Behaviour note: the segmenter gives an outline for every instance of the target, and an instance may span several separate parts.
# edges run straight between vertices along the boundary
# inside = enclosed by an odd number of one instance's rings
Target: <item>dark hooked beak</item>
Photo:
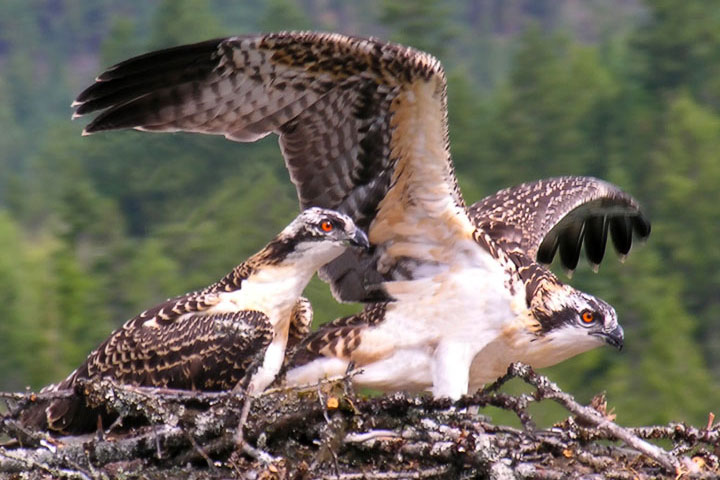
[[[350,244],[356,246],[362,247],[366,249],[370,247],[369,241],[367,235],[360,229],[356,227],[355,233],[353,237],[349,239]]]
[[[614,347],[620,351],[623,347],[624,337],[624,332],[621,326],[618,324],[615,329],[609,332],[598,332],[594,334],[604,339],[607,344]]]

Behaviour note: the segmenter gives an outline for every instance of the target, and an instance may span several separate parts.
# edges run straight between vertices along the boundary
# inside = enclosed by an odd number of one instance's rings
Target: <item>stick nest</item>
[[[122,422],[89,435],[60,437],[26,428],[17,420],[25,407],[73,392],[31,393],[2,393],[8,411],[1,416],[0,478],[159,479],[178,478],[333,479],[442,479],[487,478],[495,479],[640,478],[718,478],[720,474],[720,425],[714,425],[712,414],[705,429],[679,424],[633,428],[617,426],[601,395],[586,406],[579,404],[573,397],[525,365],[513,363],[505,376],[485,389],[454,402],[399,393],[366,399],[357,398],[350,384],[351,376],[305,388],[273,389],[250,399],[233,392],[195,392],[124,386],[105,380],[85,382],[82,388],[89,401],[119,413]],[[549,429],[537,429],[527,407],[542,400],[553,400],[567,409],[570,417]],[[478,413],[478,407],[493,406],[516,413],[523,428],[497,425]],[[534,388],[531,394],[511,395],[500,390],[510,378],[520,378]]]

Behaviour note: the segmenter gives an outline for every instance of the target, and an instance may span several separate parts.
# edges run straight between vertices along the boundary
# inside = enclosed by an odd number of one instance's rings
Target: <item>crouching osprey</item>
[[[331,210],[311,208],[304,211],[265,247],[217,282],[203,289],[168,300],[129,320],[90,354],[84,363],[59,384],[46,387],[45,391],[73,389],[80,379],[110,378],[125,384],[201,390],[227,390],[239,386],[256,393],[263,390],[273,381],[283,362],[288,336],[294,331],[307,331],[311,318],[306,300],[300,296],[314,273],[323,265],[339,256],[349,244],[368,248],[367,236],[349,217]],[[97,415],[109,416],[103,410],[87,408],[81,394],[73,397],[53,400],[49,405],[40,405],[25,418],[25,423],[65,432],[91,431],[97,424]]]
[[[499,192],[471,206],[468,213],[477,228],[473,235],[477,244],[476,267],[450,269],[426,266],[427,277],[409,281],[385,283],[397,301],[369,304],[359,314],[341,318],[323,326],[306,340],[289,361],[288,384],[312,383],[321,378],[343,374],[351,362],[363,372],[353,377],[354,384],[385,391],[406,390],[430,390],[436,395],[457,398],[494,380],[505,373],[510,363],[520,361],[538,368],[550,366],[604,344],[622,348],[624,338],[614,308],[602,300],[563,283],[542,263],[550,263],[557,251],[566,269],[575,270],[584,243],[587,258],[595,268],[602,260],[608,235],[621,257],[630,251],[633,235],[646,239],[650,232],[650,225],[633,198],[607,182],[587,177],[560,177],[522,184]]]

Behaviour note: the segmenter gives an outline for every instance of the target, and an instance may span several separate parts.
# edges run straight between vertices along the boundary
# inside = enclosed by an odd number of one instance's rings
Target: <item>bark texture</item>
[[[367,399],[356,398],[347,378],[302,389],[274,389],[251,399],[232,392],[208,393],[121,386],[107,380],[86,382],[81,386],[89,401],[117,412],[122,420],[104,431],[82,436],[56,437],[47,432],[28,430],[17,420],[22,410],[40,401],[65,395],[69,392],[0,394],[8,407],[0,422],[3,445],[0,449],[0,478],[66,478],[89,479],[120,478],[243,478],[266,479],[442,479],[487,478],[493,479],[640,478],[719,478],[720,428],[711,415],[704,429],[681,424],[630,428],[615,424],[600,395],[587,407],[527,366],[514,363],[504,377],[482,391],[453,402],[400,393]],[[570,417],[549,429],[536,429],[527,406],[543,400],[555,401],[567,409]],[[515,412],[524,428],[493,424],[476,410],[490,405]],[[531,394],[513,395],[500,391],[503,384],[513,377],[521,378],[535,389]]]

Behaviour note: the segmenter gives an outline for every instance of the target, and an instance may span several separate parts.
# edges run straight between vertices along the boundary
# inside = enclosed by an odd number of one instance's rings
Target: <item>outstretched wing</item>
[[[212,390],[229,390],[240,382],[248,380],[273,337],[273,329],[266,315],[257,311],[242,311],[233,313],[205,314],[185,314],[169,319],[162,319],[157,316],[151,318],[139,316],[127,322],[89,355],[85,362],[66,379],[52,389],[72,389],[78,380],[83,379],[108,377],[125,384],[183,389]],[[63,431],[81,431],[94,427],[99,411],[88,408],[80,396],[54,400],[47,408],[47,422],[52,429]]]
[[[485,232],[506,252],[520,251],[542,263],[550,264],[558,250],[562,264],[569,270],[575,270],[584,243],[587,258],[593,266],[599,265],[603,258],[609,233],[616,250],[623,256],[629,252],[634,236],[644,240],[650,233],[650,223],[635,199],[610,183],[589,177],[557,177],[521,184],[498,192],[472,205],[469,210],[470,217],[477,227]]]
[[[341,35],[305,32],[232,37],[153,52],[120,63],[99,76],[96,83],[78,95],[76,115],[102,111],[85,129],[86,133],[125,128],[153,131],[186,131],[223,135],[238,142],[254,141],[271,133],[276,133],[302,208],[318,206],[339,210],[351,216],[379,249],[373,259],[359,257],[357,252],[346,253],[324,270],[324,277],[332,282],[335,295],[344,300],[370,300],[365,284],[391,279],[404,259],[449,264],[454,254],[453,244],[460,239],[471,238],[473,229],[458,189],[448,151],[445,73],[437,60],[429,55],[403,46]]]

